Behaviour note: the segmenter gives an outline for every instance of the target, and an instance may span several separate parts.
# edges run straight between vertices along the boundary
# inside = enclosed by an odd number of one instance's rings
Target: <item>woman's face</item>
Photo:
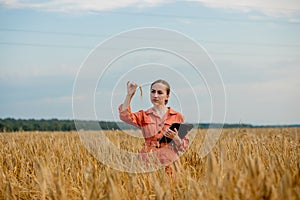
[[[167,88],[164,84],[160,83],[155,83],[151,88],[150,95],[151,101],[153,105],[165,105],[165,99],[166,101],[169,97],[169,95],[167,93]]]

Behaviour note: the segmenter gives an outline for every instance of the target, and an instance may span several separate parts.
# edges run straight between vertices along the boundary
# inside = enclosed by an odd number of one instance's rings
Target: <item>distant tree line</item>
[[[117,130],[134,129],[138,129],[135,127],[127,124],[123,122],[99,121],[77,120],[70,120],[48,119],[22,119],[7,118],[3,119],[0,119],[0,132],[6,132],[29,131],[63,131],[86,130]],[[290,125],[283,125],[277,126],[279,125],[265,126],[257,126],[249,124],[229,124],[207,123],[201,123],[197,124],[194,124],[194,128],[206,129],[211,128],[256,128],[273,127],[271,128],[280,127],[300,127],[300,124]]]
[[[22,119],[6,118],[4,119],[0,119],[0,132],[5,132],[28,131],[71,131],[79,129],[88,130],[110,130],[131,129],[136,129],[132,126],[121,122],[97,121],[79,120],[69,120],[47,119]]]

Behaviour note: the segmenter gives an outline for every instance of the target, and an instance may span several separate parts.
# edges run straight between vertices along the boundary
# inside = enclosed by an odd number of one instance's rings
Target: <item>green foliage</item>
[[[75,121],[73,120],[43,119],[38,120],[34,119],[20,119],[6,118],[4,119],[0,119],[0,132],[5,132],[28,131],[72,131],[76,130]],[[108,130],[131,129],[135,128],[122,122],[110,122],[102,121],[98,122],[92,121],[76,120],[76,123],[80,123],[80,129],[87,130]]]

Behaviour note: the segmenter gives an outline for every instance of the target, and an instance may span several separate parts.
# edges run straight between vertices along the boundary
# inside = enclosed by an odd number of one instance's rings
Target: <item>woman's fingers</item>
[[[164,134],[165,136],[172,139],[178,134],[177,130],[176,128],[173,132],[172,130],[168,128],[168,130],[167,128]]]
[[[175,134],[175,136],[178,132],[176,128],[175,127],[174,131],[170,129],[167,129],[169,133],[170,132],[171,134]]]
[[[136,89],[138,86],[136,83],[129,81],[127,81],[127,90],[129,95],[133,95],[135,93]]]
[[[128,87],[131,88],[136,89],[138,85],[134,82],[132,82],[128,81],[127,84]]]

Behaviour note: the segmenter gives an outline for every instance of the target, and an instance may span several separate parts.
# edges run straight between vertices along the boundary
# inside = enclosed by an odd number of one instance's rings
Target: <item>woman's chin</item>
[[[156,106],[160,106],[165,105],[158,102],[152,102],[152,104]]]

